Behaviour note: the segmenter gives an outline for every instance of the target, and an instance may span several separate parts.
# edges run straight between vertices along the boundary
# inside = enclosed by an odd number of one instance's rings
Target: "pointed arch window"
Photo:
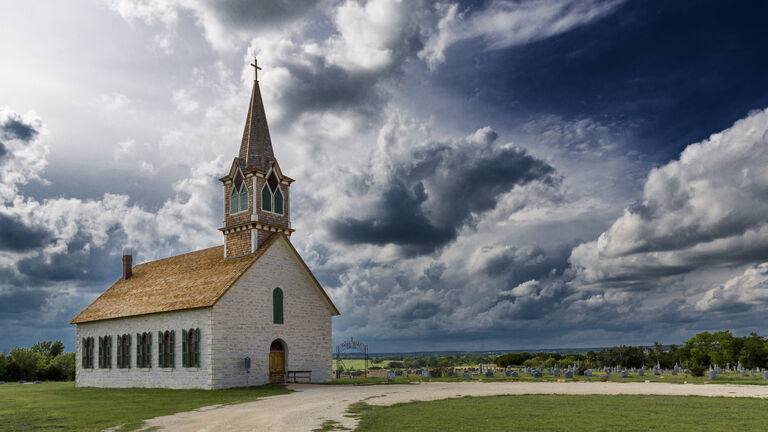
[[[273,294],[273,322],[276,324],[284,324],[283,305],[283,293],[282,289],[278,287],[274,289]]]
[[[283,194],[279,186],[279,182],[274,172],[271,172],[265,184],[262,189],[261,196],[261,206],[262,210],[272,212],[279,214],[284,214],[284,199]]]
[[[262,210],[268,211],[272,211],[272,195],[267,184],[266,183],[262,189],[261,196],[261,206]]]
[[[234,214],[248,210],[248,189],[241,173],[238,172],[233,183],[229,198],[229,213]]]
[[[281,191],[279,188],[275,191],[274,196],[274,212],[279,214],[283,214],[283,196]]]

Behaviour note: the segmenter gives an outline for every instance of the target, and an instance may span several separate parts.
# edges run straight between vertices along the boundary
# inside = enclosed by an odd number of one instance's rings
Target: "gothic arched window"
[[[283,196],[281,191],[278,187],[274,194],[274,212],[279,214],[283,214]]]
[[[246,211],[248,208],[248,190],[241,173],[238,173],[233,182],[229,200],[229,213],[233,214]]]
[[[266,183],[262,189],[261,196],[261,206],[262,210],[268,211],[272,211],[272,195],[267,184]]]
[[[273,294],[273,322],[276,324],[284,324],[283,305],[283,291],[279,287],[274,289]]]

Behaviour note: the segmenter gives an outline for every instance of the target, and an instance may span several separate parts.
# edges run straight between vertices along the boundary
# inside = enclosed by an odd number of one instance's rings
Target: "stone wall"
[[[247,378],[249,386],[268,383],[268,359],[270,344],[276,339],[280,339],[286,348],[286,370],[312,370],[312,382],[328,382],[331,378],[332,368],[331,307],[291,250],[285,239],[278,239],[264,254],[222,297],[213,308],[212,329],[216,342],[213,348],[213,388],[245,386]],[[273,324],[272,291],[279,286],[284,292],[284,324]],[[244,357],[251,357],[251,370],[247,377],[244,365]]]
[[[197,309],[169,312],[77,324],[76,337],[76,386],[81,387],[150,387],[208,389],[212,387],[211,363],[211,326],[212,308]],[[100,336],[112,335],[111,361],[112,367],[108,369],[100,369],[98,359],[98,346],[94,347],[94,369],[82,369],[81,350],[82,337],[93,337],[96,345]],[[200,368],[182,368],[182,329],[200,328]],[[175,368],[158,368],[158,331],[175,330],[174,357]],[[136,333],[152,332],[151,368],[136,368]],[[125,369],[117,368],[117,336],[126,333],[131,335],[130,358],[130,368]]]

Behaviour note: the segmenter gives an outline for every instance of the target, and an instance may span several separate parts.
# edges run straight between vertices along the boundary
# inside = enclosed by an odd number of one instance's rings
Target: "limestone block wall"
[[[332,377],[332,351],[331,308],[284,240],[275,241],[265,253],[222,297],[213,308],[212,329],[216,342],[213,347],[213,388],[245,386],[247,378],[249,385],[265,384],[269,381],[268,362],[269,349],[273,340],[280,339],[286,347],[286,370],[311,370],[313,382],[328,382]],[[273,324],[272,291],[279,286],[284,292],[284,324]],[[246,356],[251,358],[251,370],[247,377],[243,360]]]
[[[210,389],[212,387],[211,356],[212,335],[211,328],[212,308],[201,308],[98,321],[78,324],[76,331],[76,387],[149,387]],[[98,346],[94,346],[94,369],[82,369],[81,348],[82,338],[93,337],[96,345],[100,336],[111,335],[113,339],[111,353],[111,369],[100,369],[98,362]],[[187,368],[182,366],[182,329],[200,328],[200,368]],[[174,351],[174,368],[158,368],[158,331],[175,330]],[[136,333],[152,332],[151,368],[136,368]],[[131,335],[130,360],[130,368],[126,369],[117,368],[117,336],[126,333]]]

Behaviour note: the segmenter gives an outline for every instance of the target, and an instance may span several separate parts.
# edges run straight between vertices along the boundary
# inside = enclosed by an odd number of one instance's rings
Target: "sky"
[[[730,330],[737,334],[768,333],[768,115],[767,3],[759,2],[576,0],[399,1],[383,0],[259,1],[139,0],[0,2],[0,351],[58,338],[73,350],[75,333],[68,321],[120,277],[121,254],[131,252],[136,264],[220,244],[225,199],[220,182],[238,151],[252,83],[252,58],[258,56],[260,83],[275,152],[284,173],[292,177],[292,241],[342,313],[333,319],[334,344],[351,337],[367,343],[371,352],[443,350],[490,350],[610,346],[617,344],[678,344],[700,331]]]

